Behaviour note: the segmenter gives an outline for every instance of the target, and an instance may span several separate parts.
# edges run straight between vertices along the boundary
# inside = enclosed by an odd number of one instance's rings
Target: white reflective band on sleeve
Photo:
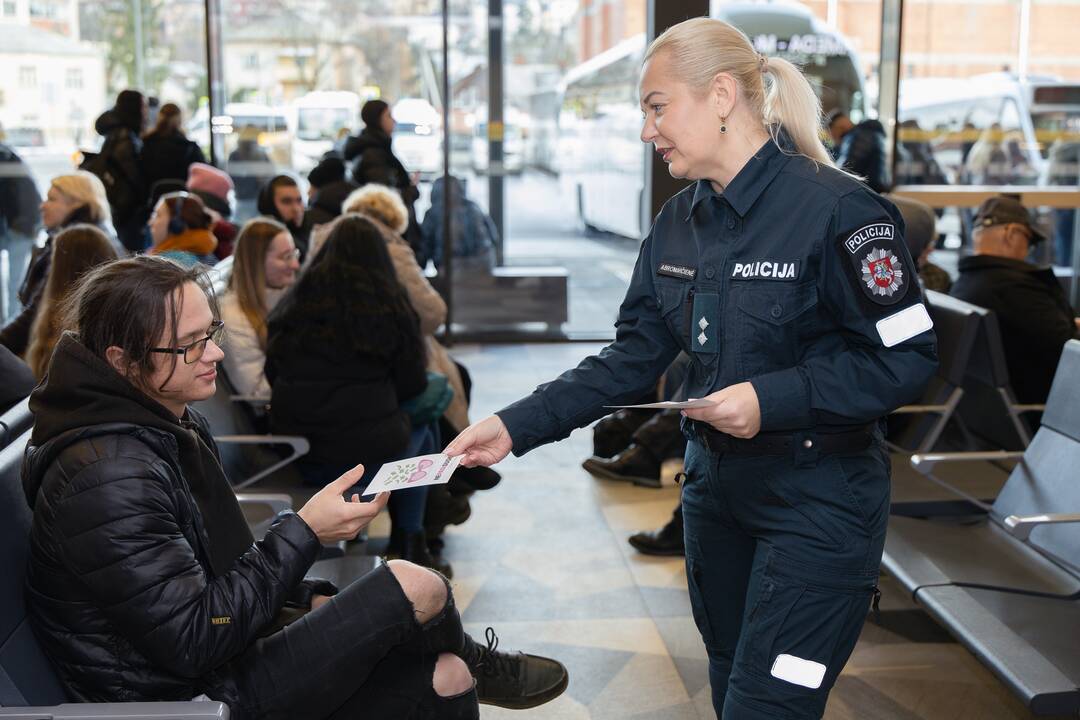
[[[876,322],[876,328],[885,347],[892,347],[934,327],[924,304],[920,303],[909,307]]]
[[[808,688],[815,689],[820,687],[826,671],[826,665],[813,661],[807,660],[786,654],[781,654],[776,657],[771,670],[772,676],[785,681]]]

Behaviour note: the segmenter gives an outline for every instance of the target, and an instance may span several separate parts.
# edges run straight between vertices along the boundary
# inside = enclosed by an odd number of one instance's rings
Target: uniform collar
[[[696,181],[692,202],[686,220],[689,221],[699,203],[709,197],[724,198],[740,217],[744,217],[749,210],[786,163],[787,156],[771,137],[759,149],[736,175],[721,195],[717,193],[708,178]],[[790,144],[787,133],[781,129],[777,138],[783,146]]]

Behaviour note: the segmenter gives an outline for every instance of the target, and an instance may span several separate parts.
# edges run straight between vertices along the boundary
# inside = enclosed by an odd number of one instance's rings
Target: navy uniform
[[[817,718],[823,713],[827,694],[854,647],[876,585],[889,507],[889,459],[884,447],[880,420],[894,408],[917,399],[936,369],[936,342],[917,281],[916,267],[904,244],[902,217],[892,204],[837,170],[783,151],[770,139],[719,195],[702,179],[666,202],[643,246],[616,324],[616,340],[602,351],[498,414],[509,431],[516,456],[605,415],[603,407],[641,397],[682,349],[693,358],[684,388],[687,397],[701,397],[745,380],[753,384],[761,409],[761,432],[752,439],[737,439],[685,418],[682,429],[689,439],[683,495],[688,580],[695,620],[708,650],[714,706],[722,718]]]

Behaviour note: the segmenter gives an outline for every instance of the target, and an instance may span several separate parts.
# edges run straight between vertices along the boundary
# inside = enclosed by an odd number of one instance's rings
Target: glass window
[[[225,164],[237,181],[238,217],[242,220],[254,214],[258,188],[277,172],[290,172],[302,178],[332,149],[344,150],[345,138],[361,131],[360,109],[367,100],[381,97],[390,103],[399,124],[392,143],[407,168],[431,176],[441,165],[441,121],[434,58],[442,50],[439,23],[419,22],[418,17],[437,17],[438,4],[425,0],[394,2],[387,0],[287,0],[266,6],[239,0],[222,0],[222,68],[226,102],[218,117],[205,119],[224,140]]]
[[[202,1],[135,0],[119,3],[107,0],[34,1],[24,17],[0,24],[0,66],[14,68],[8,75],[0,74],[0,121],[11,143],[30,168],[40,189],[45,192],[52,177],[72,170],[79,158],[77,150],[98,150],[101,140],[94,129],[95,119],[113,103],[118,92],[128,88],[139,89],[162,102],[175,102],[185,113],[188,124],[206,93],[205,48],[205,23]]]

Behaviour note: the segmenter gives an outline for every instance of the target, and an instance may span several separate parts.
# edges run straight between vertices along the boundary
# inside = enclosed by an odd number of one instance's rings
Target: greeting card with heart
[[[447,483],[460,462],[462,456],[451,458],[444,454],[431,454],[388,463],[382,466],[364,493],[365,497],[384,491],[391,491],[421,486]]]

